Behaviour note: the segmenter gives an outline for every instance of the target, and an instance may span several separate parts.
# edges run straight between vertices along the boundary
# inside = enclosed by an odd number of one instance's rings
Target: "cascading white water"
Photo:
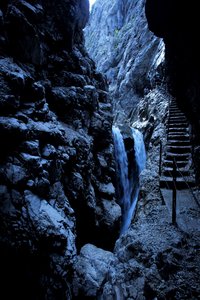
[[[130,204],[130,190],[128,174],[128,160],[122,135],[118,127],[113,127],[114,144],[115,150],[115,154],[117,165],[117,169],[119,177],[119,182],[121,190],[121,196],[119,200],[120,201],[120,205],[126,210],[129,208]]]
[[[129,164],[127,155],[124,143],[123,137],[119,129],[119,128],[113,126],[113,135],[114,139],[115,155],[117,167],[119,190],[120,188],[119,199],[119,203],[122,209],[122,224],[120,234],[123,234],[127,230],[130,225],[133,214],[136,207],[139,191],[139,175],[145,166],[146,158],[145,148],[143,140],[143,135],[136,129],[132,128],[132,134],[134,141],[134,145],[133,154],[137,163],[137,167],[132,172],[134,176],[129,177]]]
[[[146,160],[146,154],[144,142],[143,138],[143,134],[138,130],[134,128],[132,128],[132,133],[134,140],[134,147],[136,160],[139,170],[139,175],[144,168],[145,168]]]

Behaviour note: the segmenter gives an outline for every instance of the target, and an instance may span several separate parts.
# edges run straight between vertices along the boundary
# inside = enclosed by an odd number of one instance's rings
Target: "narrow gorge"
[[[200,103],[199,52],[197,2],[186,3],[176,0],[97,0],[1,0],[0,7],[0,137],[1,142],[0,163],[0,251],[1,299],[60,300],[81,299],[115,300],[131,299],[136,300],[191,300],[200,298]]]

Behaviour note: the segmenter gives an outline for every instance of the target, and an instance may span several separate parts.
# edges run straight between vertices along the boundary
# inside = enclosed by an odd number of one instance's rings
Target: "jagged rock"
[[[26,1],[22,0],[20,2],[19,0],[18,6],[26,16],[28,20],[35,22],[39,21],[39,19],[43,16],[44,12],[43,7],[39,4],[32,5]]]
[[[104,157],[100,154],[97,155],[99,163],[102,168],[106,168],[108,166],[107,162]]]
[[[50,158],[50,159],[54,158],[57,154],[56,152],[56,148],[52,145],[51,144],[47,144],[44,148],[42,154],[45,158]]]
[[[6,216],[16,212],[16,209],[13,204],[12,199],[9,194],[7,186],[1,185],[0,186],[0,197],[1,201],[0,208],[3,214],[7,215]]]
[[[39,154],[39,140],[35,140],[37,141],[27,141],[23,142],[21,146],[24,151],[32,155],[34,155],[38,156]]]
[[[58,87],[54,87],[52,91],[54,98],[52,101],[54,102],[54,105],[58,106],[58,110],[60,108],[62,113],[62,109],[64,108],[64,109],[71,104],[72,105],[73,101],[75,104],[76,98],[76,88],[72,87],[73,88]]]
[[[50,182],[47,178],[43,177],[39,178],[36,178],[35,183],[35,190],[39,196],[45,197],[49,197],[50,187]]]
[[[147,149],[151,148],[151,144],[157,144],[161,139],[164,147],[165,141],[166,132],[165,125],[167,120],[168,108],[169,103],[172,99],[172,97],[165,89],[161,88],[156,88],[148,92],[146,96],[143,98],[141,100],[134,112],[130,118],[130,121],[133,127],[137,128],[144,133],[143,134],[146,148]]]
[[[109,145],[111,137],[106,135],[106,132],[110,132],[112,126],[111,119],[112,121],[110,113],[107,113],[101,110],[99,113],[95,113],[91,120],[91,126],[90,130],[94,137],[94,142],[95,146],[98,150],[99,147],[100,149],[104,148]]]
[[[3,26],[3,13],[0,9],[0,25],[1,27],[0,28],[4,27]]]
[[[16,6],[12,5],[8,9],[6,20],[7,22],[7,27],[8,37],[10,44],[11,49],[15,45],[17,45],[15,54],[21,59],[26,61],[30,61],[31,63],[40,64],[44,62],[44,57],[42,49],[42,46],[40,42],[39,37],[35,28],[27,19],[23,13]]]
[[[51,237],[51,235],[55,236],[55,240],[60,239],[60,243],[65,245],[63,249],[61,247],[61,251],[68,251],[69,257],[75,254],[76,251],[74,241],[75,236],[69,230],[74,228],[68,228],[69,222],[64,218],[50,205],[46,201],[41,199],[35,195],[28,191],[25,191],[25,204],[27,207],[27,212],[32,222],[33,230],[38,231],[41,235],[45,234],[47,239]],[[55,244],[52,238],[52,247],[57,247],[56,242]]]
[[[106,184],[102,183],[100,183],[98,187],[99,193],[104,197],[110,198],[112,199],[115,194],[115,190],[113,184],[111,183]]]
[[[108,200],[104,199],[102,204],[103,208],[103,214],[102,212],[103,218],[105,223],[109,226],[112,224],[116,224],[116,229],[119,222],[119,220],[121,217],[121,210],[120,206],[113,201]]]
[[[29,81],[33,80],[32,76],[31,75],[28,71],[29,70],[24,70],[18,65],[14,62],[12,58],[1,58],[0,61],[1,72],[8,81],[9,85],[14,89],[15,93],[17,88],[19,92],[19,90],[24,88],[26,83]]]
[[[171,258],[170,251],[172,249],[168,249],[163,253],[158,253],[156,259],[156,264],[158,268],[160,274],[162,278],[167,279],[165,280],[169,279],[170,276],[180,270],[180,267],[178,261],[173,256],[173,254]]]
[[[110,252],[98,248],[90,244],[86,244],[81,250],[74,267],[75,271],[73,282],[73,291],[75,296],[79,296],[83,295],[87,297],[96,297],[100,289],[102,284],[106,277],[109,271],[110,265],[112,263],[115,261],[114,255]]]
[[[2,181],[7,183],[8,185],[12,185],[16,186],[21,184],[27,180],[28,176],[28,174],[25,168],[22,167],[11,163],[7,163],[5,166],[5,168],[1,169],[1,176],[3,177],[3,174],[5,174],[5,176],[3,179],[2,177]]]
[[[97,91],[95,87],[90,85],[86,85],[85,87],[84,85],[84,91],[85,91],[88,98],[92,100],[90,100],[92,103],[93,110],[94,108],[95,110],[98,106],[98,95]]]
[[[194,150],[194,159],[196,163],[195,165],[195,169],[197,176],[198,183],[200,180],[200,174],[199,170],[200,170],[199,168],[200,164],[200,154],[199,156],[200,152],[200,146],[196,146]]]
[[[34,95],[34,99],[37,100],[41,100],[45,98],[45,88],[42,84],[41,82],[34,82],[33,86],[32,84]]]
[[[83,29],[89,17],[89,0],[30,1],[12,0],[0,2],[0,65],[1,69],[0,80],[0,138],[3,144],[0,159],[0,257],[2,284],[9,299],[16,297],[22,299],[33,298],[50,299],[70,299],[70,284],[72,274],[71,269],[77,249],[90,242],[106,248],[112,248],[119,229],[120,211],[116,202],[113,185],[115,175],[111,129],[112,123],[112,107],[107,92],[108,88],[104,76],[96,71],[94,63],[89,57],[84,48]],[[96,187],[103,182],[111,186],[109,193],[112,200],[108,205],[107,199],[98,193]],[[6,289],[8,282],[12,289]]]
[[[56,207],[60,212],[61,210],[62,217],[64,213],[64,215],[74,217],[74,211],[71,207],[69,203],[69,201],[65,194],[63,186],[61,183],[62,182],[55,182],[50,188],[50,198],[49,202],[51,203],[53,207]],[[75,219],[71,218],[71,227],[73,227],[73,224],[74,220]]]
[[[160,69],[162,69],[160,66],[164,58],[164,43],[153,35],[148,29],[148,25],[146,19],[144,6],[146,1],[124,1],[118,0],[114,1],[101,0],[97,0],[92,9],[88,25],[85,30],[86,46],[89,53],[96,63],[98,70],[106,74],[114,101],[114,107],[120,114],[115,118],[120,120],[125,119],[140,100],[141,96],[145,94],[147,90],[154,86],[161,83]],[[123,111],[126,113],[123,118]]]

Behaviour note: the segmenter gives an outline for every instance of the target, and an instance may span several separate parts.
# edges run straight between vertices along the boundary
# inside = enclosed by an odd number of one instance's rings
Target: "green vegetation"
[[[114,35],[117,36],[119,33],[120,29],[117,29],[117,27],[114,31]]]

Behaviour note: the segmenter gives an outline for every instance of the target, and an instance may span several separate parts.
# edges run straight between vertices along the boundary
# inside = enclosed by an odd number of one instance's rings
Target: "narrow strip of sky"
[[[90,11],[93,4],[94,4],[96,0],[89,0],[90,4]]]

